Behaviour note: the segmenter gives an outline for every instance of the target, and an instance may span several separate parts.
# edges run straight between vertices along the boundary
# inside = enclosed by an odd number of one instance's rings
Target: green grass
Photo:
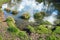
[[[8,17],[6,21],[9,27],[7,30],[11,33],[11,34],[16,35],[22,40],[28,40],[28,37],[26,32],[24,31],[19,30],[16,25],[15,26],[14,19],[12,17]]]
[[[0,40],[3,40],[2,36],[0,34]]]
[[[45,25],[41,25],[37,27],[37,33],[42,34],[50,34],[52,31],[44,26]]]

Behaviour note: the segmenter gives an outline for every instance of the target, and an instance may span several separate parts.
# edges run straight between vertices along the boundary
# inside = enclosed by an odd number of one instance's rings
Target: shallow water
[[[36,12],[40,12],[43,11],[45,12],[51,16],[51,14],[53,14],[53,12],[55,12],[56,11],[55,6],[53,5],[53,3],[51,3],[48,5],[48,2],[44,5],[44,2],[39,3],[34,0],[25,0],[26,1],[22,0],[22,2],[15,4],[15,6],[12,7],[10,7],[11,10],[17,10],[18,11],[18,14],[16,15],[11,14],[11,12],[7,13],[6,11],[4,11],[5,19],[6,17],[11,16],[14,17],[15,19],[20,19],[19,17],[26,12],[29,12],[29,13],[31,17],[30,16],[29,23],[30,21],[34,22],[35,21],[33,16]],[[4,8],[8,8],[8,5],[7,4],[4,4],[2,5],[2,9],[4,9]],[[51,17],[52,20],[54,19],[55,22],[55,18],[53,18]],[[58,12],[55,13],[55,14],[58,14]],[[52,22],[51,20],[49,21],[50,22],[50,21]],[[13,0],[12,0],[13,1]],[[6,5],[6,6],[5,5]],[[4,6],[5,6],[5,7]],[[58,10],[57,10],[58,11]],[[48,18],[49,19],[49,18]]]

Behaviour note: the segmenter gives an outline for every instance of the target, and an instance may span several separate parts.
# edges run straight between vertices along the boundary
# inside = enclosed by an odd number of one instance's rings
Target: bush
[[[21,31],[18,33],[18,37],[22,40],[28,40],[28,37],[26,33],[27,32]]]
[[[46,14],[44,13],[46,12],[41,12],[39,13],[35,13],[34,16],[35,19],[39,20],[43,19]]]
[[[29,13],[25,13],[20,17],[23,19],[29,19],[30,17]]]
[[[41,25],[37,27],[37,33],[42,34],[50,34],[52,31],[44,26],[45,25]]]

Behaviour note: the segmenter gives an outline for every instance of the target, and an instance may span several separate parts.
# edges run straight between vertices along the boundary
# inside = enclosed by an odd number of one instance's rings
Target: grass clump
[[[22,40],[28,40],[28,37],[26,33],[27,32],[21,31],[18,33],[18,37]]]
[[[45,12],[38,12],[40,13],[35,13],[34,16],[35,19],[38,20],[42,20],[46,14]]]
[[[10,27],[9,26],[8,31],[12,33],[17,33],[18,31],[18,29],[14,27]]]
[[[35,31],[34,27],[30,26],[29,24],[27,28],[27,29],[31,30],[29,31],[34,33]]]
[[[13,15],[17,15],[19,13],[15,10],[13,10],[12,13]]]
[[[30,17],[30,14],[29,13],[25,13],[20,17],[23,19],[27,19],[27,21]]]
[[[48,34],[52,32],[52,31],[47,28],[43,25],[41,25],[37,27],[37,33],[42,34]]]
[[[12,20],[11,16],[10,18],[9,16],[6,21],[7,21],[9,27],[8,30],[9,32],[15,35],[15,34],[22,40],[28,40],[28,36],[27,36],[26,32],[22,31],[18,29],[13,21],[14,21],[14,19]]]

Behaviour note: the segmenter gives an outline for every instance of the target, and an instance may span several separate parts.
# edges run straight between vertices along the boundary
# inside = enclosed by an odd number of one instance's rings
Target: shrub
[[[41,25],[37,27],[37,33],[42,34],[40,33],[44,34],[48,34],[52,32],[51,30],[47,28],[43,25]]]
[[[27,32],[21,31],[18,33],[18,37],[22,40],[28,40],[28,37],[26,33]]]
[[[29,13],[25,13],[20,17],[23,19],[29,19],[30,17]]]

